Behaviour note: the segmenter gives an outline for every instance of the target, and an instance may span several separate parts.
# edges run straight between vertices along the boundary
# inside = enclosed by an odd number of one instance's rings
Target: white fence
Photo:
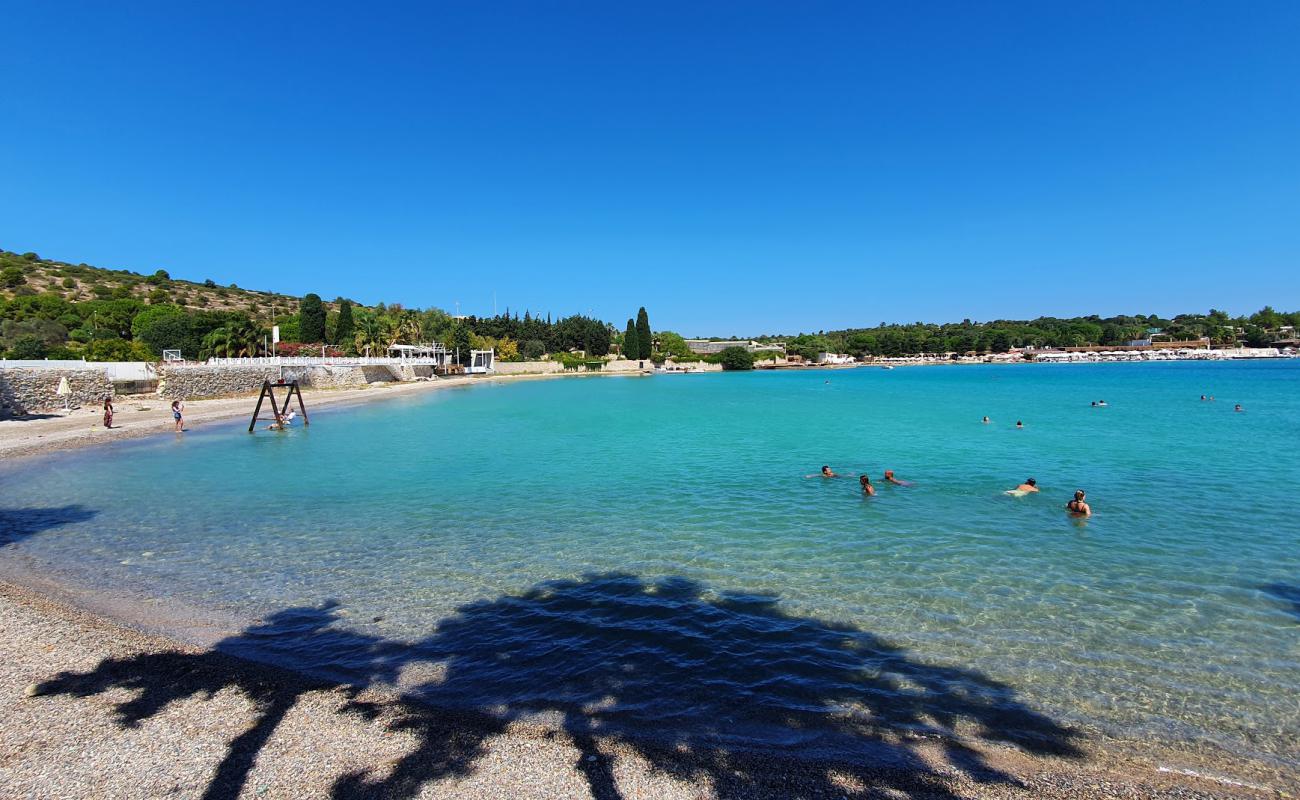
[[[105,372],[110,381],[143,381],[157,379],[156,365],[151,362],[90,362],[82,360],[47,360],[0,360],[0,368],[46,369],[73,370],[99,369]]]
[[[91,364],[83,360],[52,360],[48,359],[34,360],[16,360],[0,359],[0,368],[18,368],[31,369],[35,368],[56,369],[86,369],[91,368]]]

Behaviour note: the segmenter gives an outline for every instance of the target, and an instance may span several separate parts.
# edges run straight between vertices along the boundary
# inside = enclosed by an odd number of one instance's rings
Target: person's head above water
[[[1036,486],[1036,479],[1032,477],[1026,478],[1025,484],[1031,486]]]
[[[884,475],[886,478],[890,478],[894,476],[894,471],[888,469],[884,471]]]
[[[1074,497],[1075,501],[1083,501],[1086,496],[1086,492],[1083,490],[1075,490]]]
[[[823,465],[820,472],[824,475],[832,475],[833,473],[828,465]]]
[[[862,474],[859,479],[861,484],[865,486],[870,484],[870,477],[866,474]]]

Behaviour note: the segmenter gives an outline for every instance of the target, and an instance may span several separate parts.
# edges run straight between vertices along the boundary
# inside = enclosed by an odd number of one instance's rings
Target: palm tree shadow
[[[58,675],[40,690],[86,697],[113,688],[132,688],[136,696],[116,707],[119,725],[134,726],[174,702],[234,687],[256,705],[256,722],[231,744],[204,797],[233,798],[241,792],[260,749],[301,694],[319,686],[394,684],[408,666],[435,667],[436,676],[408,690],[415,702],[362,702],[354,691],[342,710],[414,736],[418,744],[395,764],[343,774],[333,783],[333,798],[415,798],[429,783],[474,771],[488,740],[513,722],[541,717],[579,753],[575,765],[596,798],[621,798],[613,765],[628,752],[655,770],[711,787],[718,797],[854,796],[955,797],[946,775],[959,774],[981,783],[1018,783],[988,760],[979,744],[1011,745],[1034,754],[1081,758],[1078,735],[1020,702],[1012,688],[972,670],[926,664],[867,631],[779,610],[776,597],[716,594],[683,577],[650,581],[630,574],[610,573],[537,585],[525,593],[466,605],[417,642],[401,642],[360,634],[336,626],[336,604],[284,610],[203,654],[162,653],[105,661],[90,673]],[[285,680],[231,655],[282,664],[335,665],[314,683]],[[792,760],[800,763],[798,790],[789,784]]]
[[[1300,586],[1278,582],[1261,586],[1262,591],[1287,605],[1286,611],[1300,621]]]
[[[869,765],[847,773],[865,797],[887,789],[907,795],[951,796],[941,775],[919,755],[916,742],[944,741],[945,768],[981,782],[1015,783],[966,741],[1013,745],[1035,754],[1079,758],[1077,735],[1019,701],[1010,687],[971,670],[924,664],[872,634],[850,626],[782,613],[773,596],[714,595],[684,577],[650,581],[628,574],[612,573],[542,584],[523,594],[465,606],[402,656],[440,664],[441,676],[410,691],[432,708],[469,708],[508,722],[538,714],[555,720],[581,752],[577,765],[597,798],[620,796],[602,742],[616,742],[659,770],[713,786],[720,797],[780,796],[790,790],[762,765],[774,751],[828,764],[803,774],[806,794],[845,796],[843,764]],[[412,797],[416,786],[439,777],[439,766],[425,771],[425,753],[414,753],[397,766],[400,781],[363,774],[346,775],[335,785],[335,798]],[[429,713],[416,709],[399,724],[419,728]]]
[[[0,548],[37,534],[63,525],[88,521],[99,512],[76,504],[47,508],[0,509]]]

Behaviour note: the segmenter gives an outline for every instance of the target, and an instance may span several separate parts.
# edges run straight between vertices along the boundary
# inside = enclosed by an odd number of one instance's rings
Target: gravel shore
[[[90,613],[43,592],[0,581],[0,797],[13,798],[818,798],[822,797],[1007,798],[1286,797],[1282,791],[1231,785],[1089,753],[1079,759],[1032,757],[1012,748],[975,746],[931,739],[908,743],[909,763],[837,763],[804,758],[792,752],[661,749],[626,739],[440,711],[403,700],[385,691],[323,682],[144,633]]]

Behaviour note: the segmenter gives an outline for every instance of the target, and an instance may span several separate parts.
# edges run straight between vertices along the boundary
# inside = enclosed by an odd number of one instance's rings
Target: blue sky
[[[302,4],[34,3],[0,0],[6,42],[0,53],[0,247],[65,260],[283,291],[491,313],[494,290],[501,309],[587,313],[621,323],[644,303],[655,325],[691,335],[746,335],[907,321],[1178,311],[1300,305],[1300,2],[1034,3],[759,2]]]

